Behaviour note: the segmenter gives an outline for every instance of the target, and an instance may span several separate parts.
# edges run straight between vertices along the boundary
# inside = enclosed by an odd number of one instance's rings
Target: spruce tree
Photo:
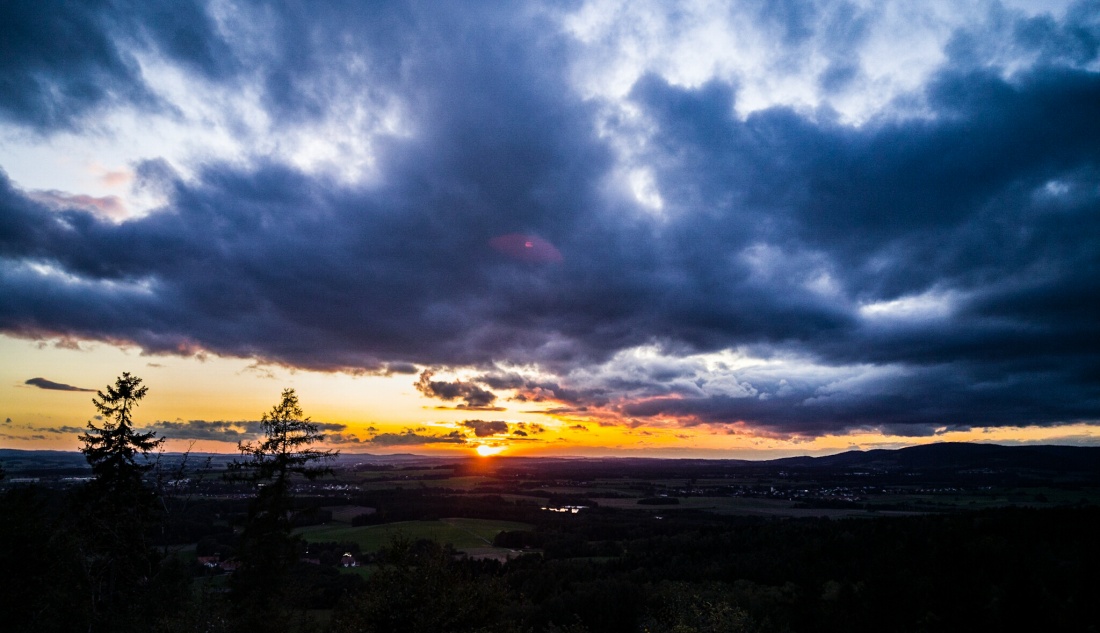
[[[86,576],[92,589],[92,619],[98,630],[111,631],[140,628],[141,619],[151,605],[144,604],[140,597],[157,570],[160,558],[148,539],[159,517],[156,494],[144,481],[143,474],[152,467],[143,459],[165,441],[151,432],[141,433],[134,429],[133,410],[147,393],[140,378],[124,373],[105,391],[98,391],[93,403],[102,421],[102,427],[88,421],[87,431],[80,436],[83,452],[92,469],[93,478],[76,498],[78,526]]]
[[[240,443],[238,447],[244,459],[229,464],[229,478],[252,483],[256,487],[242,535],[239,566],[232,579],[233,596],[238,604],[242,626],[254,631],[279,630],[286,623],[279,615],[292,601],[288,591],[290,569],[297,558],[297,539],[292,535],[294,506],[292,482],[295,478],[315,479],[332,471],[326,463],[338,453],[311,447],[325,438],[318,426],[305,416],[294,389],[285,389],[279,402],[260,420],[264,439],[257,443]]]
[[[136,461],[139,455],[143,458],[163,444],[164,438],[157,439],[154,432],[138,433],[133,426],[133,410],[146,395],[148,388],[141,385],[142,379],[125,372],[105,392],[100,390],[92,401],[105,423],[99,428],[89,420],[86,432],[79,437],[83,445],[81,451],[92,468],[97,485],[118,490],[133,489],[143,489],[142,476],[152,465]]]

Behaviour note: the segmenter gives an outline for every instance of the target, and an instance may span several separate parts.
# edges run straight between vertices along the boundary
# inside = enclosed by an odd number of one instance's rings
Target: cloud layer
[[[466,409],[493,409],[506,391],[519,399],[558,403],[563,413],[606,423],[704,424],[788,435],[816,435],[862,428],[921,435],[945,427],[1052,424],[1100,420],[1100,321],[1088,298],[1100,295],[1100,8],[1082,0],[1055,12],[1030,14],[990,2],[953,19],[950,6],[929,35],[919,71],[886,68],[879,57],[900,9],[792,2],[712,16],[728,46],[704,47],[693,7],[677,18],[598,2],[570,8],[336,3],[310,8],[184,2],[1,8],[0,116],[6,134],[98,134],[112,112],[126,110],[198,125],[197,116],[166,76],[211,99],[207,115],[254,141],[256,151],[191,156],[185,165],[148,155],[135,164],[135,188],[159,195],[162,206],[120,222],[117,200],[63,191],[31,192],[0,174],[0,330],[9,334],[135,343],[152,353],[217,353],[315,369],[406,373],[419,366],[421,392]],[[432,368],[471,368],[476,379],[432,380]],[[722,56],[728,50],[776,51],[756,65]],[[379,444],[414,444],[425,438],[414,433],[375,437]],[[678,41],[712,56],[690,65],[679,56]],[[649,42],[638,58],[622,54],[624,42]]]

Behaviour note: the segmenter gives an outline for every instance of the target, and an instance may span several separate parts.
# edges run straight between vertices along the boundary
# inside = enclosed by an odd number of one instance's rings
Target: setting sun
[[[496,455],[504,451],[506,447],[502,445],[491,445],[484,444],[477,446],[476,451],[479,456],[486,457]]]

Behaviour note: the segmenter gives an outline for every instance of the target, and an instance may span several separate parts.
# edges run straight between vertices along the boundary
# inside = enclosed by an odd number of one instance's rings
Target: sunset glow
[[[484,7],[384,3],[300,13],[278,3],[264,8],[229,0],[130,15],[111,5],[19,13],[6,26],[25,44],[4,71],[13,92],[0,102],[0,436],[4,447],[72,449],[93,412],[90,397],[125,371],[141,377],[150,390],[136,419],[175,450],[231,451],[256,437],[258,419],[284,388],[294,388],[331,449],[352,453],[769,457],[950,441],[1100,445],[1100,316],[1079,306],[1100,284],[1099,67],[1097,19],[1088,2],[991,2],[962,5],[683,4],[589,1]]]
[[[483,444],[477,446],[476,451],[479,456],[483,457],[487,457],[499,454],[505,451],[507,447],[502,445],[491,445]]]

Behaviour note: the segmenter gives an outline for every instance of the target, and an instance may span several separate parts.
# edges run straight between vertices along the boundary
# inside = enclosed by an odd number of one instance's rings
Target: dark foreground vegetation
[[[107,423],[86,433],[83,470],[58,455],[0,454],[7,468],[0,498],[0,631],[51,631],[584,632],[1097,630],[1100,592],[1096,452],[1085,449],[943,446],[762,463],[667,460],[452,460],[403,457],[336,456],[311,447],[320,437],[289,390],[264,418],[267,441],[242,446],[241,458],[216,460],[181,455],[155,457],[158,438],[134,432],[129,416],[144,392],[139,380],[126,375],[95,400]]]

